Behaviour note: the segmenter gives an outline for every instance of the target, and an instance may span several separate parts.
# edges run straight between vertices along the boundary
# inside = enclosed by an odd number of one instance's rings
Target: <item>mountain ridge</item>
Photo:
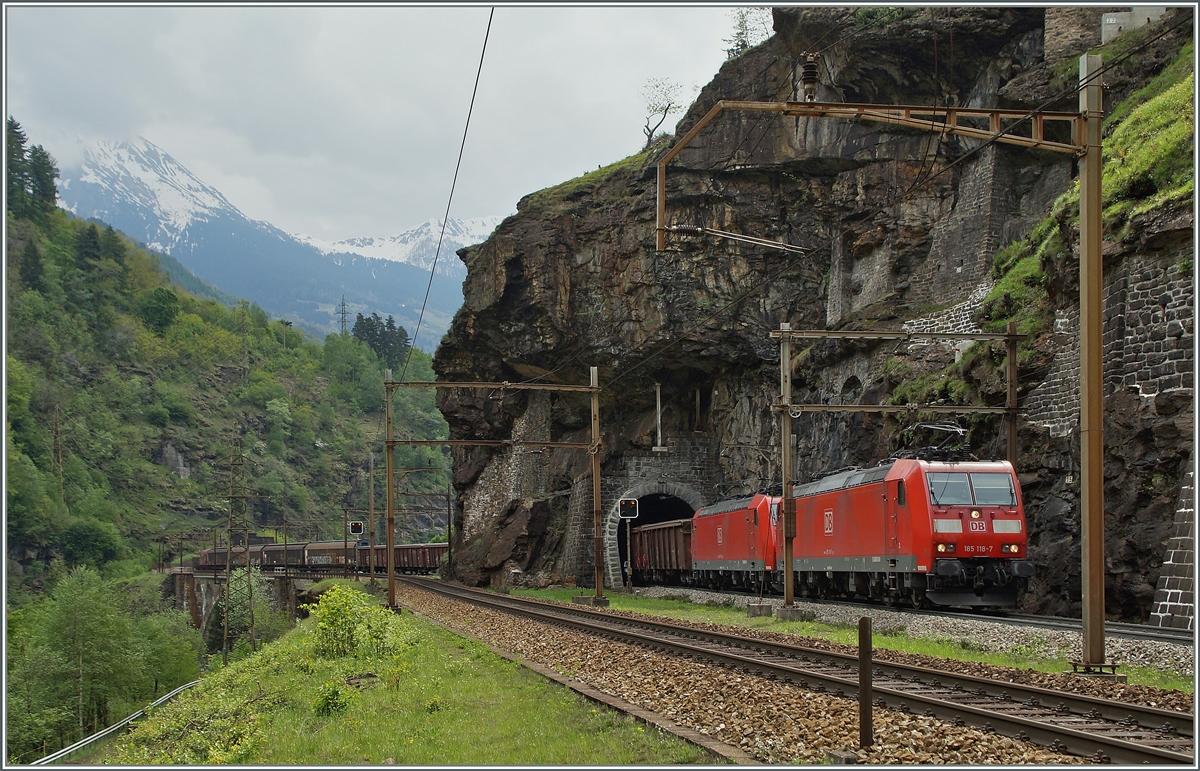
[[[62,171],[58,194],[63,207],[77,216],[104,221],[155,251],[169,255],[201,279],[226,292],[256,302],[267,311],[294,322],[319,335],[339,330],[338,307],[344,298],[350,313],[392,315],[409,330],[415,330],[422,306],[426,305],[419,345],[432,351],[462,302],[461,282],[466,270],[459,259],[446,259],[448,254],[487,237],[484,230],[499,217],[449,221],[432,286],[428,278],[441,220],[429,220],[414,229],[389,238],[361,237],[335,242],[291,234],[267,221],[251,219],[218,190],[202,181],[163,149],[142,137],[136,143],[105,141],[88,147],[79,166]]]

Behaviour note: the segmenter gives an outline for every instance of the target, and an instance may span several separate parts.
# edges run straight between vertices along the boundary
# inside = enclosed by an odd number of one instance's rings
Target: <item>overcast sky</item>
[[[489,7],[20,7],[5,7],[6,111],[22,124],[32,144],[43,144],[65,169],[80,161],[82,143],[99,139],[128,140],[144,135],[253,218],[267,220],[286,230],[329,239],[393,235],[444,212],[488,19]],[[451,217],[466,218],[513,213],[520,197],[639,151],[645,114],[641,92],[648,78],[670,78],[691,90],[707,84],[722,64],[733,26],[731,6],[670,6],[656,7],[496,7]]]

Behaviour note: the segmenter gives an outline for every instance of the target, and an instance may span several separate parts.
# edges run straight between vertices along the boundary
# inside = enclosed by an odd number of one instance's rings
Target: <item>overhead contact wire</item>
[[[421,327],[442,246],[459,173],[482,70],[487,44],[494,15],[494,6],[490,11],[473,90],[451,187],[433,262],[416,329],[412,337],[399,380],[403,383]]]

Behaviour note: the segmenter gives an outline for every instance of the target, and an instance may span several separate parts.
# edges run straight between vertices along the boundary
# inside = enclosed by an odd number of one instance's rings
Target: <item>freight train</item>
[[[902,457],[890,459],[873,468],[849,468],[795,488],[796,536],[793,542],[794,591],[800,597],[869,599],[891,604],[958,606],[1012,606],[1034,570],[1027,558],[1026,523],[1019,485],[1011,463],[1000,461],[952,461]],[[780,497],[761,493],[704,506],[693,517],[634,528],[631,547],[634,582],[639,583],[783,592],[784,539]]]
[[[227,561],[232,559],[232,566],[245,566],[248,561],[253,566],[278,572],[289,570],[302,573],[332,573],[347,570],[358,573],[366,573],[371,571],[370,547],[355,541],[334,541],[256,544],[248,546],[218,547],[203,550],[196,560],[195,569],[202,571],[220,571],[225,569]],[[395,571],[400,573],[423,574],[437,572],[449,549],[448,544],[442,543],[394,545]],[[375,545],[374,568],[376,573],[387,573],[387,546]]]

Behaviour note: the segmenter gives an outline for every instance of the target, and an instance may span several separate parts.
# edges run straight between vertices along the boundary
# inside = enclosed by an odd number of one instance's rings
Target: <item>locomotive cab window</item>
[[[898,505],[906,505],[906,488],[904,480],[898,480],[896,501]]]
[[[927,476],[931,500],[934,505],[972,505],[973,501],[967,473],[947,473],[929,472]]]
[[[970,473],[976,504],[983,505],[1016,506],[1016,494],[1011,475],[1003,473]]]

